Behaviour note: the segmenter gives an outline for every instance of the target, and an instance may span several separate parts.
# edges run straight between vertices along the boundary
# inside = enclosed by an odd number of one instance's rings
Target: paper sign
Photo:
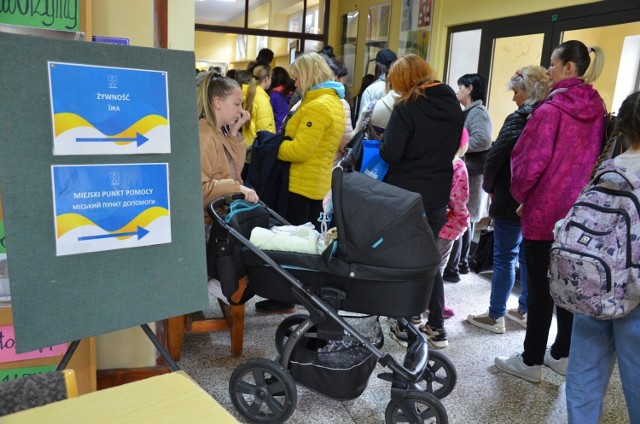
[[[4,363],[18,361],[40,358],[44,358],[64,355],[67,349],[67,344],[61,344],[29,352],[17,354],[16,351],[14,330],[14,326],[0,326],[0,363]]]
[[[48,62],[53,128],[54,155],[142,154],[147,153],[170,153],[170,134],[167,77],[167,72],[120,68],[92,66],[66,63]]]
[[[48,366],[32,367],[28,367],[12,369],[0,370],[0,382],[4,382],[32,375],[39,374],[55,370],[57,366],[53,365]]]
[[[169,202],[169,188],[168,163],[155,164],[81,165],[60,165],[52,166],[52,177],[57,256],[153,245],[171,242],[171,226]]]

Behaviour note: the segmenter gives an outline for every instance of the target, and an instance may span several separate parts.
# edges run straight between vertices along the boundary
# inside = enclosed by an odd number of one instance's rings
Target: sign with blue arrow
[[[171,226],[169,200],[168,163],[152,164],[84,165],[52,165],[52,179],[54,206],[57,256],[153,245],[171,242]]]
[[[48,62],[51,107],[52,111],[54,155],[146,154],[167,153],[171,152],[167,77],[167,72],[160,71],[107,67],[54,62]]]

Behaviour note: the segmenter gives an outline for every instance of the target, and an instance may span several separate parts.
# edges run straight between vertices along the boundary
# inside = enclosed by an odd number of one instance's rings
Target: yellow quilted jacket
[[[259,84],[256,88],[256,93],[251,111],[249,111],[251,116],[248,127],[244,126],[242,130],[246,142],[248,146],[252,145],[255,139],[257,131],[262,130],[266,130],[274,133],[276,132],[274,115],[269,96],[263,88]],[[247,96],[249,88],[249,85],[244,84],[242,87],[244,104],[246,105]]]
[[[326,195],[330,188],[333,160],[340,144],[342,136],[345,130],[345,112],[339,97],[332,88],[322,88],[306,92],[298,110],[294,113],[286,127],[285,135],[292,139],[283,141],[279,149],[278,158],[291,163],[289,185],[289,191],[314,200],[320,200]]]

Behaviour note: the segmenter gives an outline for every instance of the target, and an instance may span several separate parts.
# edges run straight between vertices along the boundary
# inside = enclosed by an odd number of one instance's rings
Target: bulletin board
[[[0,49],[7,60],[0,61],[0,188],[2,194],[7,251],[17,351],[22,352],[102,334],[199,310],[208,304],[206,281],[199,150],[193,70],[194,54],[189,52],[51,39],[32,36],[0,33]],[[52,62],[162,72],[166,79],[169,125],[164,125],[171,149],[149,150],[143,155],[134,151],[118,155],[101,153],[72,155],[54,153],[49,67]],[[52,176],[54,169],[102,171],[105,167],[114,175],[131,167],[140,168],[146,179],[154,178],[166,195],[159,198],[163,206],[139,213],[138,233],[119,233],[116,238],[134,240],[149,236],[146,231],[140,235],[140,228],[161,215],[164,223],[162,240],[144,245],[133,244],[124,248],[97,249],[60,255],[57,243],[61,230],[54,206],[63,196],[56,195]],[[62,173],[57,185],[63,188],[69,179]],[[106,242],[114,242],[114,233],[102,234]],[[130,198],[131,205],[149,201],[141,198]],[[147,168],[159,170],[159,174],[145,174]],[[100,247],[100,236],[93,236],[95,242]],[[114,201],[108,204],[117,209],[118,203]],[[149,129],[148,121],[139,127]],[[147,194],[141,188],[137,194]]]

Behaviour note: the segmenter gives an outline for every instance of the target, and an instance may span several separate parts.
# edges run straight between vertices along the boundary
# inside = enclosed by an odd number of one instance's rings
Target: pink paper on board
[[[4,363],[18,361],[40,358],[59,356],[63,355],[66,351],[67,347],[66,343],[44,348],[37,350],[18,354],[16,351],[14,330],[14,326],[0,326],[0,363]]]

